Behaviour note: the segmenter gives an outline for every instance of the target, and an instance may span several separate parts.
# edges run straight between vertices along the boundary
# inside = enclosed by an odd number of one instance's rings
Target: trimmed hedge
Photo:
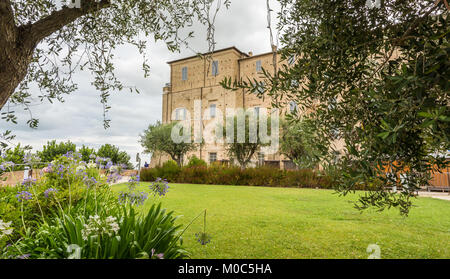
[[[170,182],[175,183],[202,184],[229,185],[256,186],[283,187],[315,188],[331,189],[333,183],[332,179],[322,173],[308,169],[296,170],[281,170],[276,168],[264,166],[262,167],[242,169],[234,166],[221,166],[221,165],[181,167],[169,163],[159,167],[141,170],[141,181],[145,181],[149,182],[154,181],[158,178],[166,179]]]

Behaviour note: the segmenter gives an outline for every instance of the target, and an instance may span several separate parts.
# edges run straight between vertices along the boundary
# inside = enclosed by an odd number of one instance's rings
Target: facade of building
[[[226,108],[234,108],[253,109],[266,108],[270,113],[271,105],[270,97],[260,98],[255,94],[241,89],[234,91],[224,89],[219,83],[226,77],[234,80],[241,79],[261,80],[261,69],[273,70],[274,57],[272,52],[258,55],[243,52],[234,47],[214,51],[207,60],[204,56],[193,56],[169,62],[170,70],[170,82],[163,88],[162,105],[162,123],[169,123],[176,120],[185,120],[188,115],[193,115],[195,101],[201,101],[201,111],[209,114],[209,120],[202,120],[203,127],[215,117],[218,110],[225,114]],[[196,150],[187,154],[182,161],[187,162],[191,156],[195,155],[209,163],[216,161],[229,161],[224,144],[216,143],[202,145]],[[265,154],[259,151],[254,157],[252,164],[261,164],[277,166],[283,168],[293,168],[294,164],[289,159],[278,153],[274,154]],[[150,168],[159,165],[170,159],[166,154],[153,154]],[[285,110],[294,109],[295,104],[287,102]],[[281,61],[275,63],[289,63]]]

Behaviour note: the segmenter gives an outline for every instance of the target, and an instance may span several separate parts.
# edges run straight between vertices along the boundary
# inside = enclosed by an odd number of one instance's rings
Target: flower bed
[[[159,204],[153,203],[147,211],[141,214],[134,209],[149,199],[150,193],[161,196],[168,190],[167,182],[160,180],[148,188],[148,192],[135,190],[140,178],[135,176],[130,179],[128,189],[118,195],[111,190],[109,185],[120,178],[119,167],[113,166],[105,158],[88,163],[82,162],[80,154],[69,152],[42,169],[42,177],[38,179],[27,179],[12,187],[0,187],[0,258],[14,259],[19,258],[100,258],[104,259],[129,258],[159,259],[164,258],[184,258],[188,254],[181,246],[180,225],[175,225],[175,217],[164,209]]]

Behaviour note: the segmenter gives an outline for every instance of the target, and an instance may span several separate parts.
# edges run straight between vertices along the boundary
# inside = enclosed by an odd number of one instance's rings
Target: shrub
[[[176,182],[186,183],[197,184],[208,184],[207,180],[209,179],[208,177],[209,171],[208,173],[208,168],[204,166],[196,166],[192,167],[186,167],[181,170],[177,178],[176,177]]]
[[[96,157],[96,153],[95,149],[87,147],[88,146],[83,145],[82,146],[78,151],[82,156],[82,161],[87,162],[88,162]]]
[[[129,169],[133,169],[133,165],[130,160],[130,156],[124,151],[120,151],[118,147],[110,144],[104,144],[98,149],[97,154],[99,157],[103,157],[108,158],[112,161],[113,164],[122,165],[126,168]]]
[[[183,183],[200,184],[233,185],[256,186],[283,187],[320,188],[328,189],[332,187],[333,183],[333,178],[324,173],[308,169],[294,170],[279,170],[281,169],[266,166],[242,169],[235,166],[226,166],[222,164],[213,164],[209,166],[187,166],[180,169],[173,162],[164,164],[163,167],[157,167],[150,169],[145,169],[141,171],[141,177],[142,181],[153,181],[159,178],[163,178],[167,179],[171,182]]]
[[[0,188],[0,217],[2,224],[7,224],[8,228],[7,239],[0,233],[0,258],[163,258],[184,258],[188,254],[181,247],[180,225],[175,225],[175,218],[172,212],[167,212],[158,205],[153,205],[145,214],[138,214],[135,210],[137,188],[139,180],[136,176],[130,180],[127,198],[122,199],[112,192],[104,175],[100,174],[98,165],[82,163],[80,154],[70,152],[56,159],[43,170],[43,178],[37,181],[27,180],[14,187]],[[151,190],[157,194],[164,195],[169,188],[166,182],[161,182]],[[140,191],[142,200],[147,200],[148,194]],[[171,165],[167,163],[166,170],[171,169]]]
[[[73,143],[69,141],[65,142],[61,142],[57,145],[56,140],[51,140],[53,141],[48,141],[46,145],[43,146],[43,150],[37,152],[42,162],[50,162],[65,154],[69,152],[75,152],[76,150],[76,145]]]
[[[143,168],[142,170],[141,168],[140,177],[141,181],[155,181],[158,177],[158,172],[157,168]]]
[[[193,155],[189,160],[188,165],[187,163],[186,167],[207,167],[207,163],[202,159],[199,159],[197,156]]]
[[[20,142],[14,149],[6,150],[6,151],[0,158],[0,163],[4,163],[4,166],[10,166],[8,167],[4,167],[0,166],[0,174],[7,171],[12,170],[12,171],[17,170],[23,170],[25,161],[24,160],[26,156],[25,153],[31,149],[29,146],[21,147]]]
[[[75,206],[79,202],[84,199],[89,188],[95,187],[98,192],[104,191],[107,186],[105,179],[102,179],[98,169],[85,169],[82,173],[79,163],[80,159],[76,153],[69,152],[50,163],[43,171],[41,180],[26,180],[12,187],[4,187],[0,188],[0,215],[2,219],[12,221],[12,225],[17,229],[14,232],[13,239],[18,239],[21,234],[25,233],[25,228],[33,229],[38,225],[37,221],[55,211],[60,207]],[[27,194],[30,199],[20,199],[19,193]]]
[[[174,259],[187,257],[187,252],[180,247],[180,236],[177,232],[182,225],[175,225],[175,218],[172,211],[167,213],[165,209],[162,209],[160,204],[154,205],[143,215],[138,214],[131,204],[121,206],[118,211],[104,215],[92,215],[88,217],[65,211],[62,216],[58,216],[52,224],[44,224],[35,232],[28,236],[16,245],[8,249],[13,254],[18,252],[26,254],[28,258],[51,258],[58,259],[65,258],[88,259],[114,259],[159,258]]]

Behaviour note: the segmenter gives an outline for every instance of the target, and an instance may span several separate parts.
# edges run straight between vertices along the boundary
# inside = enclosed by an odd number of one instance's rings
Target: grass
[[[408,217],[401,217],[397,209],[381,212],[373,210],[365,211],[361,213],[354,208],[351,202],[357,199],[357,194],[340,197],[330,190],[204,185],[171,184],[168,194],[160,200],[165,208],[175,211],[175,215],[183,215],[178,221],[186,225],[207,208],[207,233],[211,235],[211,242],[204,247],[196,241],[195,233],[203,231],[203,216],[195,220],[183,236],[185,248],[190,251],[192,258],[359,258],[366,258],[370,255],[366,251],[368,244],[379,244],[382,258],[450,258],[450,202],[429,198],[419,198],[413,202],[415,206]],[[125,183],[113,187],[118,191],[126,189]],[[142,183],[139,189],[148,191],[148,183]],[[143,211],[151,205],[150,200],[142,207]]]

